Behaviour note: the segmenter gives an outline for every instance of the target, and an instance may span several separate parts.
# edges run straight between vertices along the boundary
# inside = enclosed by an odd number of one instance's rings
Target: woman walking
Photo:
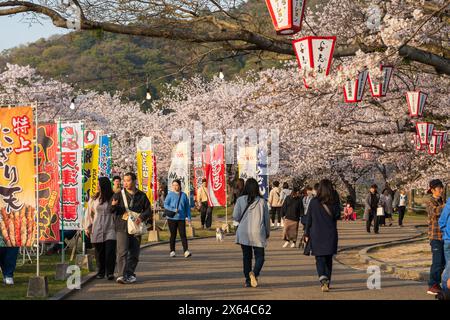
[[[393,212],[393,207],[392,205],[393,201],[391,193],[388,189],[384,189],[380,198],[380,204],[383,208],[384,212],[384,216],[382,217],[381,218],[381,222],[379,223],[386,227],[386,219],[390,220],[389,221],[389,225],[387,226],[392,226],[393,222],[392,216]]]
[[[164,208],[173,213],[173,216],[167,216],[170,235],[170,257],[176,257],[175,246],[177,231],[178,230],[181,240],[184,252],[184,257],[187,258],[191,256],[191,254],[188,249],[188,243],[186,233],[186,220],[191,224],[191,212],[189,199],[186,194],[181,189],[181,180],[174,180],[172,184],[172,191],[168,193],[164,203]]]
[[[330,180],[325,179],[320,182],[316,198],[312,199],[309,205],[307,216],[307,220],[305,232],[305,239],[310,245],[312,255],[314,255],[316,260],[316,266],[322,291],[325,292],[329,291],[332,273],[333,256],[337,253],[338,238],[337,225],[337,221],[340,217],[340,205],[338,199],[336,199],[336,193]]]
[[[273,187],[269,194],[268,204],[270,205],[271,209],[272,224],[271,225],[273,228],[275,225],[275,218],[277,218],[277,223],[276,227],[280,227],[281,225],[281,209],[282,205],[281,196],[281,190],[279,187],[280,184],[278,180],[273,182]]]
[[[246,182],[243,195],[237,199],[233,214],[233,220],[239,223],[236,235],[236,243],[241,245],[243,256],[243,268],[245,279],[245,287],[257,287],[258,283],[258,278],[264,263],[265,249],[270,233],[270,220],[267,202],[261,197],[257,181],[250,177]],[[255,264],[252,271],[252,263],[253,253],[255,256]]]
[[[408,198],[405,190],[401,188],[398,203],[398,209],[397,207],[398,213],[398,223],[400,227],[403,227],[403,220],[405,215]]]
[[[300,194],[300,189],[295,186],[292,192],[284,201],[282,209],[282,216],[285,222],[284,225],[283,238],[285,242],[282,248],[286,248],[290,243],[292,248],[296,247],[296,242],[297,242],[299,222],[301,217],[304,213],[303,203]]]
[[[99,177],[99,192],[89,201],[88,210],[88,219],[87,227],[85,231],[90,238],[95,250],[96,261],[98,270],[96,277],[98,279],[103,279],[106,275],[108,280],[114,280],[114,272],[116,261],[116,245],[115,216],[111,210],[112,199],[114,194],[110,181],[107,177]]]

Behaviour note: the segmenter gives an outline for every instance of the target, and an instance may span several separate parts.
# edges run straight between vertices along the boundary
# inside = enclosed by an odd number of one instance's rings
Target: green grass
[[[14,286],[6,286],[1,283],[0,296],[0,300],[43,300],[46,298],[26,298],[29,278],[36,276],[36,261],[34,257],[32,264],[27,261],[21,266],[17,265],[14,275]],[[66,287],[66,281],[59,281],[55,280],[56,264],[61,261],[61,257],[58,255],[46,256],[44,255],[40,257],[40,275],[47,277],[48,281],[49,297],[50,297]],[[82,276],[88,274],[88,270],[82,270]],[[18,259],[18,263],[22,262],[22,257],[19,253]]]

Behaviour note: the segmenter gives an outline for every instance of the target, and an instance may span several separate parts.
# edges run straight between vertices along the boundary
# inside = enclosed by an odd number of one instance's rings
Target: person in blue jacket
[[[181,180],[174,180],[172,183],[172,191],[169,192],[165,200],[164,204],[164,208],[175,213],[174,217],[167,217],[170,234],[170,257],[176,257],[175,246],[177,231],[179,232],[182,243],[185,258],[192,256],[188,249],[188,243],[186,233],[186,219],[190,225],[191,221],[191,208],[189,199],[186,193],[181,190]]]
[[[450,197],[449,197],[445,206],[441,213],[439,220],[439,226],[442,232],[443,239],[444,243],[444,252],[446,263],[446,267],[443,273],[442,278],[442,287],[448,294],[450,290],[448,285],[450,276]]]

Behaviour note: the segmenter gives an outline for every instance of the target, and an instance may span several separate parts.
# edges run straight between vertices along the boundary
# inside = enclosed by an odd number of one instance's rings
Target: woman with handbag
[[[284,220],[283,239],[285,242],[282,247],[285,248],[290,245],[292,249],[295,248],[297,243],[299,222],[304,210],[302,200],[300,196],[300,190],[298,187],[294,187],[291,194],[284,199],[282,210],[282,217]]]
[[[264,263],[265,247],[270,234],[270,219],[268,207],[266,200],[261,197],[258,183],[255,179],[249,178],[245,184],[243,195],[237,199],[234,209],[233,216],[233,220],[239,223],[236,232],[236,243],[241,245],[243,256],[243,268],[245,279],[245,287],[258,287],[258,278]],[[252,259],[253,253],[255,256],[255,264],[252,272]]]
[[[188,243],[186,233],[186,218],[190,226],[191,220],[191,215],[190,202],[186,194],[181,189],[181,180],[174,180],[172,183],[172,191],[168,193],[164,203],[164,207],[165,209],[164,214],[167,218],[170,234],[170,257],[176,257],[175,246],[177,231],[179,232],[184,252],[184,257],[187,258],[191,256],[191,254],[188,249]]]
[[[96,261],[98,270],[96,278],[99,279],[103,279],[106,275],[108,280],[114,280],[114,272],[116,260],[116,244],[115,221],[115,216],[111,212],[111,205],[114,192],[113,191],[110,180],[106,177],[99,177],[99,192],[90,200],[88,208],[88,217],[90,218],[85,231],[90,238],[95,250]]]
[[[329,291],[332,273],[333,256],[337,253],[338,240],[337,221],[340,217],[340,208],[339,199],[335,199],[337,194],[330,180],[325,179],[320,182],[316,198],[312,199],[308,207],[307,220],[305,231],[305,239],[307,243],[305,247],[305,254],[310,254],[315,255],[317,272],[323,293]]]

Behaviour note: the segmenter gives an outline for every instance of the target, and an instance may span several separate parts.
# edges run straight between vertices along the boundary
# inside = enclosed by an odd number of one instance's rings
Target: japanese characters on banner
[[[38,145],[38,161],[39,197],[39,240],[42,242],[59,242],[60,238],[59,227],[60,229],[60,195],[59,174],[59,158],[56,152],[59,150],[58,139],[58,130],[56,122],[49,124],[40,124],[38,127],[38,137],[37,141]]]
[[[303,79],[305,87],[310,88],[306,82],[307,78],[312,77],[312,78],[326,76],[329,74],[336,40],[336,36],[326,37],[319,37],[309,36],[293,41],[294,49],[300,69],[304,72],[305,77]]]
[[[194,162],[193,166],[194,172],[194,182],[193,180],[194,188],[194,195],[197,196],[197,190],[201,187],[203,178],[206,178],[206,168],[204,159],[203,159],[206,155],[202,152],[198,153],[194,153]]]
[[[250,147],[246,146],[247,147],[238,147],[238,166],[239,178],[245,179],[245,181],[249,178],[253,178],[257,179],[257,147],[255,146]]]
[[[5,247],[9,247],[32,246],[36,238],[35,207],[36,209],[36,182],[35,177],[37,173],[34,157],[34,143],[33,138],[35,134],[35,127],[33,123],[33,109],[29,106],[20,106],[22,107],[5,108],[1,108],[0,113],[0,230],[0,246]]]
[[[61,171],[61,181],[63,189],[61,197],[63,212],[63,225],[64,230],[81,230],[82,226],[83,208],[83,177],[82,175],[83,161],[82,157],[83,153],[83,123],[61,123],[60,129],[61,149],[62,150],[60,167]]]
[[[171,164],[168,173],[168,187],[171,191],[171,187],[174,180],[179,179],[182,184],[182,190],[190,197],[190,189],[189,180],[190,174],[189,170],[190,154],[190,144],[187,142],[178,142],[174,148],[172,154]]]
[[[421,117],[423,114],[425,105],[427,98],[428,95],[425,93],[420,91],[417,91],[413,92],[406,92],[406,96],[409,109],[410,117]]]
[[[100,148],[99,169],[99,177],[106,177],[111,178],[112,163],[111,162],[111,139],[109,135],[101,135],[100,138]]]
[[[377,79],[371,75],[369,71],[368,77],[369,85],[370,85],[371,93],[373,97],[385,97],[387,93],[391,77],[392,76],[394,67],[385,65],[380,65],[380,69],[382,74],[381,79]]]
[[[158,180],[157,171],[156,156],[154,153],[152,157],[153,162],[152,171],[152,191],[153,195],[152,199],[150,199],[152,205],[158,201]]]
[[[434,126],[432,123],[424,122],[417,122],[416,125],[417,134],[418,134],[420,139],[420,143],[424,145],[428,145],[429,144],[432,137],[432,134]]]
[[[368,69],[366,69],[361,72],[360,71],[356,79],[349,79],[344,86],[344,99],[346,103],[353,103],[362,101],[367,80],[368,74]]]
[[[262,147],[260,147],[259,149],[258,147],[257,168],[257,180],[259,187],[261,196],[265,199],[268,200],[269,192],[268,169],[268,165],[267,160],[268,160],[267,149]]]
[[[89,200],[92,197],[97,193],[99,173],[99,164],[100,150],[99,146],[100,140],[100,131],[94,130],[85,130],[84,133],[84,151],[83,174],[83,193],[84,197],[83,200],[85,209],[87,208]]]
[[[137,146],[137,168],[138,188],[144,192],[147,196],[150,202],[153,203],[152,176],[153,158],[152,154],[152,150],[151,137],[143,137],[139,142]]]
[[[209,206],[213,207],[222,206],[226,206],[226,184],[225,173],[224,144],[215,144],[213,145],[208,145],[206,152],[206,159],[207,167],[206,167],[208,199]]]
[[[270,13],[273,24],[277,34],[284,35],[292,35],[300,31],[304,14],[306,0],[265,0]]]

